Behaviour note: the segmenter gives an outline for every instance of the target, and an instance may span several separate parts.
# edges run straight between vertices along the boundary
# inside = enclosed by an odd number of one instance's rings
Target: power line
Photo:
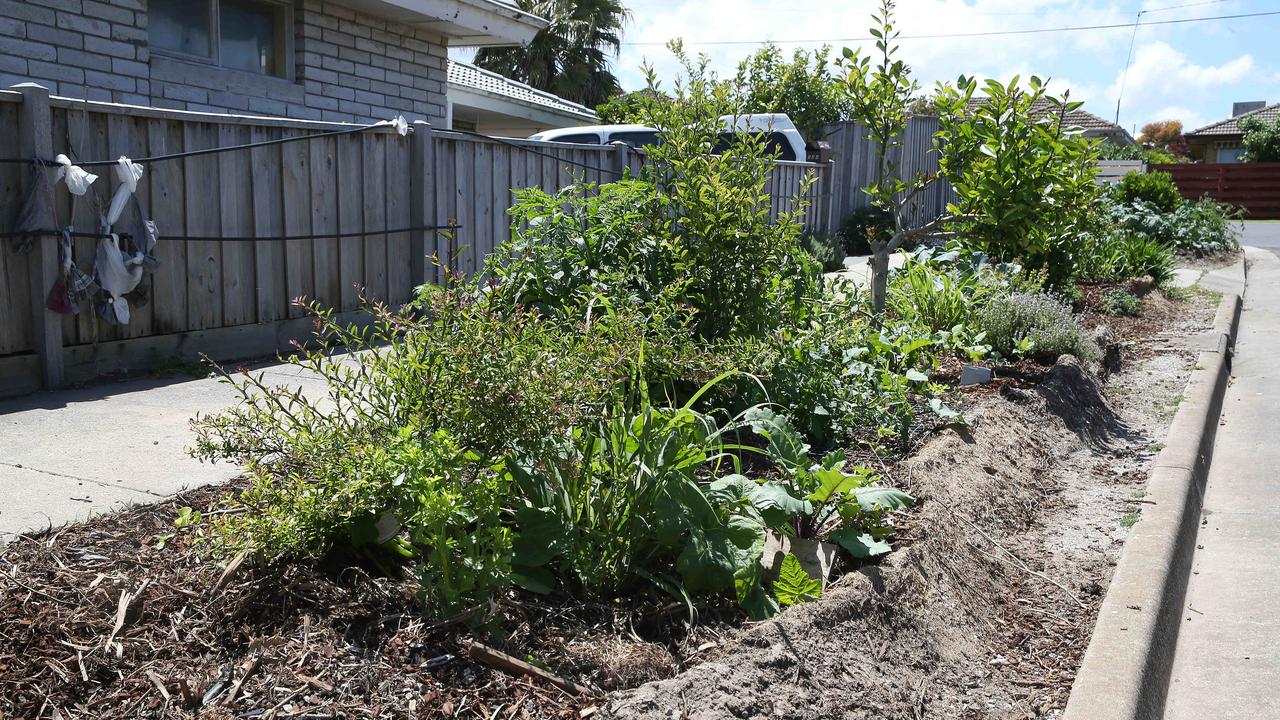
[[[1121,84],[1117,95],[1117,99],[1114,123],[1119,124],[1121,102],[1127,79],[1127,73],[1132,62],[1132,58],[1137,35],[1144,11],[1138,11],[1136,18],[1124,68],[1122,72]]]
[[[1136,22],[1050,28],[1040,28],[1013,30],[909,35],[899,35],[897,40],[943,39],[1022,35],[1068,32],[1133,28],[1138,24]],[[754,45],[769,42],[778,44],[807,43],[844,43],[872,41],[878,38],[868,36],[858,37],[819,39],[686,41],[685,45]],[[1148,26],[1169,25],[1211,21],[1253,18],[1280,15],[1280,11],[1259,12],[1194,18],[1149,21],[1142,24]],[[622,45],[633,46],[663,46],[666,42],[623,42]]]

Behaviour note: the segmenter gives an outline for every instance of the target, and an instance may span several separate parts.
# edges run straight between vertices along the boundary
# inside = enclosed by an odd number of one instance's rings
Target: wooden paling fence
[[[863,189],[874,183],[877,165],[875,148],[864,126],[851,122],[829,124],[825,129],[825,140],[832,145],[832,168],[830,180],[831,200],[828,214],[831,219],[830,231],[836,231],[847,216],[856,210],[870,207],[870,199]],[[905,134],[896,145],[891,156],[899,177],[915,177],[918,173],[932,174],[938,171],[938,156],[932,149],[932,138],[939,128],[938,118],[928,116],[914,116],[908,122]],[[945,214],[948,203],[954,199],[954,193],[946,179],[939,179],[916,197],[911,207],[910,220],[912,224],[924,224]]]
[[[90,303],[81,303],[79,315],[60,315],[44,309],[46,294],[61,273],[55,237],[41,238],[30,251],[18,253],[14,239],[0,239],[0,397],[85,380],[107,373],[207,355],[218,360],[259,357],[287,350],[291,341],[308,338],[313,323],[291,299],[308,297],[355,321],[368,299],[396,305],[409,301],[416,285],[441,279],[432,257],[451,258],[450,265],[468,274],[480,270],[487,255],[509,238],[512,191],[531,186],[554,192],[579,180],[605,183],[642,166],[642,154],[622,148],[485,138],[417,125],[407,137],[388,127],[334,136],[342,124],[164,110],[49,97],[44,88],[30,87],[0,93],[0,156],[7,158],[49,158],[64,152],[78,162],[148,157],[311,135],[321,138],[147,163],[135,195],[159,228],[161,240],[153,253],[161,263],[133,297],[130,323],[111,326],[96,316]],[[825,231],[833,222],[826,165],[778,162],[770,180],[774,214],[787,210],[809,172],[820,178],[808,190],[807,227]],[[52,191],[54,225],[94,233],[117,182],[112,167],[95,167],[99,178],[87,195],[74,201],[61,183]],[[0,232],[13,227],[36,177],[32,164],[0,164]],[[73,258],[86,271],[93,265],[97,238],[75,238]],[[380,231],[458,224],[454,233]]]
[[[1170,172],[1181,195],[1186,199],[1195,200],[1205,196],[1242,208],[1246,219],[1280,219],[1280,163],[1197,163],[1189,164],[1151,165],[1149,170]]]

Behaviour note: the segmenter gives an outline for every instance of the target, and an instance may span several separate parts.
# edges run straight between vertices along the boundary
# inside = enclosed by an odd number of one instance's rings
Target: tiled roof
[[[1066,121],[1069,125],[1082,127],[1085,131],[1106,132],[1120,134],[1131,139],[1128,133],[1123,127],[1084,110],[1078,109],[1067,114]],[[1047,99],[1040,99],[1033,104],[1032,111],[1041,114],[1048,114],[1054,111],[1053,105]],[[969,100],[969,106],[971,110],[985,101],[985,97],[974,97]]]
[[[585,120],[595,120],[597,117],[594,111],[584,106],[564,99],[552,94],[467,63],[451,60],[448,64],[448,80],[449,84],[502,96],[507,99],[578,117]]]
[[[1239,121],[1248,117],[1255,117],[1267,123],[1273,123],[1280,120],[1280,103],[1214,123],[1184,134],[1189,137],[1198,136],[1241,135],[1244,134],[1239,125]]]

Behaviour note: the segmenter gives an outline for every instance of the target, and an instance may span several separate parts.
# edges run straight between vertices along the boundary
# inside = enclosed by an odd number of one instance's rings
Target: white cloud
[[[1224,117],[1229,107],[1215,108],[1211,106],[1223,92],[1235,92],[1231,88],[1262,79],[1250,54],[1244,54],[1216,65],[1202,65],[1191,61],[1187,55],[1161,40],[1144,44],[1137,49],[1126,80],[1120,72],[1105,93],[1113,105],[1123,83],[1123,108],[1149,108],[1155,110],[1153,117],[1148,112],[1140,116],[1144,121],[1175,118],[1183,121],[1185,128],[1196,128],[1206,123],[1205,116]],[[1200,112],[1189,110],[1191,103],[1201,108]],[[1126,116],[1135,117],[1134,113],[1126,111]],[[1174,116],[1171,111],[1185,112]]]
[[[866,37],[873,3],[864,1],[771,0],[631,0],[632,19],[625,31],[625,41],[643,43],[664,43],[675,36],[698,42],[735,40],[814,41]],[[1007,79],[1016,74],[1050,76],[1073,56],[1122,65],[1128,41],[1127,32],[1114,30],[1064,33],[903,40],[901,54],[926,89],[939,80],[951,81],[960,74]],[[903,36],[993,32],[1015,29],[1129,22],[1133,16],[1121,10],[1118,0],[899,0],[895,21]],[[636,89],[644,83],[638,68],[647,59],[662,78],[671,78],[678,68],[667,50],[660,45],[625,45],[615,67],[626,89]],[[731,74],[738,62],[758,46],[689,44],[690,53],[706,53],[722,74]],[[1078,83],[1056,78],[1055,89],[1073,87],[1073,97],[1103,96],[1102,83]],[[845,44],[872,49],[871,42],[831,42],[837,53]],[[781,42],[786,53],[799,45]],[[820,43],[808,42],[803,47],[815,47]]]

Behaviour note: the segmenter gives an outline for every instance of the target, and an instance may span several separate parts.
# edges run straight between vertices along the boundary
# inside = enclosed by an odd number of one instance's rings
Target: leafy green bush
[[[513,218],[513,239],[496,250],[486,261],[486,274],[495,280],[488,292],[494,305],[533,308],[547,315],[579,316],[587,305],[601,295],[616,303],[636,305],[656,303],[664,293],[679,294],[683,283],[675,259],[680,249],[660,233],[667,202],[652,184],[630,179],[598,186],[587,184],[571,186],[551,195],[536,187],[519,190],[510,213]]]
[[[1206,197],[1194,202],[1184,202],[1171,212],[1162,212],[1156,207],[1140,199],[1128,204],[1104,194],[1098,204],[1102,225],[1120,228],[1127,232],[1145,237],[1178,251],[1204,255],[1233,250],[1238,247],[1237,233],[1232,221],[1238,218],[1238,212],[1228,206]]]
[[[700,336],[708,339],[739,335],[761,335],[775,328],[802,322],[809,311],[809,302],[817,293],[817,269],[799,245],[800,219],[807,208],[802,187],[789,211],[773,216],[769,180],[775,164],[761,134],[736,133],[732,142],[718,154],[707,152],[718,145],[722,130],[721,115],[738,115],[733,84],[719,80],[708,68],[707,57],[693,63],[675,42],[671,45],[685,72],[672,89],[673,103],[653,102],[640,108],[645,123],[662,131],[662,142],[646,149],[649,161],[641,176],[655,185],[665,204],[655,221],[657,234],[666,243],[672,269],[688,283],[682,297],[697,310],[696,327]],[[656,91],[659,84],[651,68],[646,68],[648,87]]]
[[[979,318],[979,326],[994,349],[1006,357],[1025,356],[1052,363],[1060,354],[1072,354],[1084,361],[1095,360],[1098,352],[1067,305],[1044,293],[1014,293],[993,299],[984,309]]]
[[[1119,145],[1105,140],[1100,140],[1097,144],[1100,160],[1140,160],[1150,164],[1174,164],[1187,161],[1167,149],[1153,147],[1148,148],[1138,144]]]
[[[1241,120],[1240,125],[1241,129],[1244,133],[1243,140],[1243,146],[1245,151],[1243,159],[1248,162],[1280,162],[1280,120],[1265,122],[1254,115]]]
[[[1175,211],[1183,202],[1170,173],[1161,171],[1145,172],[1128,172],[1114,188],[1117,198],[1123,203],[1131,205],[1140,200],[1154,207],[1161,212],[1168,213]]]
[[[964,243],[1004,260],[1020,259],[1026,266],[1046,268],[1051,286],[1067,284],[1072,274],[1072,264],[1054,256],[1055,246],[1079,231],[1081,223],[1098,192],[1095,182],[1097,149],[1092,142],[1066,123],[1066,116],[1082,104],[1050,95],[1041,79],[1032,76],[1025,90],[1019,77],[1005,84],[990,79],[983,84],[983,99],[976,104],[968,118],[943,118],[944,150],[940,159],[942,173],[952,182],[957,198],[948,211],[962,219],[955,224]],[[958,90],[947,88],[944,93],[965,101],[973,99],[978,82],[962,77]],[[1050,113],[1036,109],[1043,100],[1049,102]]]
[[[1135,316],[1139,315],[1141,308],[1141,302],[1139,298],[1130,292],[1119,290],[1111,290],[1103,299],[1103,312],[1113,315]]]
[[[847,112],[847,103],[829,68],[830,45],[811,51],[801,48],[795,49],[790,60],[786,60],[777,44],[767,43],[739,63],[734,85],[739,89],[741,111],[745,113],[786,113],[807,141],[821,140],[826,125],[842,120]]]
[[[840,233],[845,244],[844,248],[847,255],[866,255],[871,252],[869,238],[873,236],[878,237],[890,237],[894,231],[894,223],[890,212],[873,206],[854,210],[846,219]]]
[[[842,270],[844,266],[845,252],[842,238],[827,234],[807,231],[801,235],[801,245],[814,259],[821,267],[823,272],[832,272]]]
[[[915,416],[910,396],[914,384],[907,374],[934,366],[934,336],[901,322],[876,328],[857,309],[836,301],[818,310],[810,322],[795,328],[779,330],[771,339],[772,351],[753,369],[767,394],[761,399],[777,404],[815,446],[826,449],[854,443],[880,450],[886,443],[895,448],[902,447]]]
[[[750,571],[763,550],[763,526],[742,502],[726,502],[702,476],[723,463],[731,467],[723,433],[709,417],[692,410],[692,400],[680,408],[658,409],[643,394],[636,403],[620,403],[603,419],[574,431],[555,453],[544,457],[530,456],[509,467],[521,499],[514,516],[519,529],[515,545],[516,571],[523,585],[544,592],[554,586],[553,568],[582,592],[595,596],[617,593],[640,578],[661,578],[697,594],[734,589],[735,573]]]

